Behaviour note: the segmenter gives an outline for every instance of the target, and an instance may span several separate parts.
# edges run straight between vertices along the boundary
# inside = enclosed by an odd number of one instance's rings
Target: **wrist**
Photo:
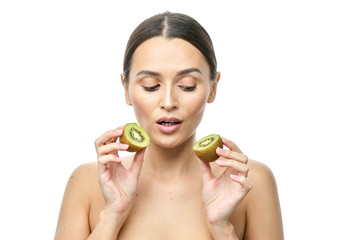
[[[124,214],[120,214],[114,213],[110,210],[105,208],[104,210],[100,212],[99,220],[108,226],[114,229],[118,229],[119,230],[125,221],[126,219],[125,212]]]
[[[106,240],[116,240],[118,236],[120,230],[123,224],[120,219],[111,214],[105,209],[99,213],[99,219],[96,225],[96,226],[87,240],[95,240],[99,239]]]
[[[219,224],[214,223],[208,224],[212,236],[214,240],[238,240],[238,237],[236,236],[235,229],[233,225],[230,221],[226,221],[228,222],[218,223]]]

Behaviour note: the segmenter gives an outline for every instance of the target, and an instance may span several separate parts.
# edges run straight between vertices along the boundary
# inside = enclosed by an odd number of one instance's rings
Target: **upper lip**
[[[165,116],[167,117],[162,117],[155,122],[158,123],[158,124],[164,122],[174,122],[179,123],[183,122],[179,119],[175,117],[171,117]]]

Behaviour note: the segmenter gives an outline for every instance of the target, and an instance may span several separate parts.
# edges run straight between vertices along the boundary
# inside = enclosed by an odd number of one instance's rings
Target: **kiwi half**
[[[122,135],[120,138],[120,143],[129,145],[129,147],[127,151],[131,152],[135,152],[139,151],[149,145],[150,139],[148,135],[143,128],[142,128],[136,123],[129,123],[124,126]]]
[[[217,134],[212,134],[210,135],[205,137],[196,142],[197,143],[193,146],[193,150],[197,157],[203,161],[207,162],[211,162],[214,161],[220,157],[216,154],[216,151],[217,147],[223,148],[223,143],[220,136]]]

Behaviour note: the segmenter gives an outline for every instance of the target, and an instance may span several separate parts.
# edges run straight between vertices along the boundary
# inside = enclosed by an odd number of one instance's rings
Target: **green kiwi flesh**
[[[123,134],[120,138],[120,143],[121,143],[129,145],[129,147],[127,151],[132,152],[136,152],[141,150],[148,146],[150,139],[148,135],[143,128],[142,128],[136,123],[129,123],[124,126],[123,130]]]
[[[210,162],[214,161],[220,157],[216,154],[216,151],[217,147],[223,148],[223,143],[220,136],[217,134],[212,134],[210,135],[205,137],[196,142],[197,143],[193,146],[193,150],[197,157],[201,160],[206,162]]]

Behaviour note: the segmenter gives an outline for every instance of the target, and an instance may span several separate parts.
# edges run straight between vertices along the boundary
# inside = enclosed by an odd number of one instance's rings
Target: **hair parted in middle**
[[[125,52],[123,64],[124,82],[127,83],[128,81],[132,57],[135,51],[140,44],[153,37],[162,36],[167,39],[178,38],[182,39],[188,42],[198,49],[204,56],[210,68],[210,76],[211,80],[216,80],[217,63],[213,45],[210,37],[206,30],[194,19],[187,15],[179,13],[164,12],[164,13],[152,16],[138,25],[131,35],[128,41]]]

